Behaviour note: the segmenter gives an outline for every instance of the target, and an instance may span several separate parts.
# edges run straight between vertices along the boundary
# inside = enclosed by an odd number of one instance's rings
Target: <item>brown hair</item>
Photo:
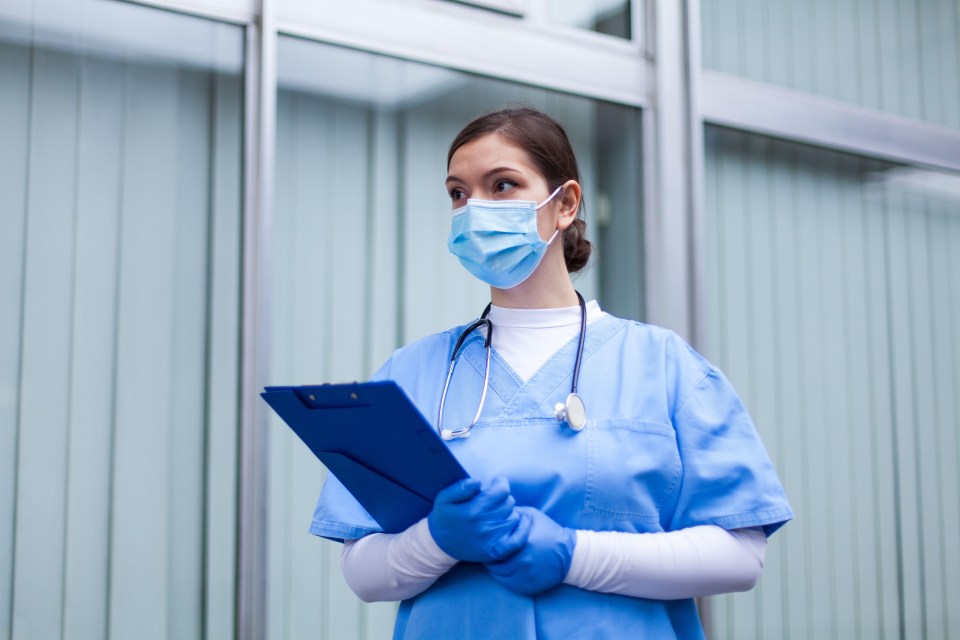
[[[450,146],[447,159],[448,167],[455,152],[463,145],[486,134],[497,133],[525,151],[547,182],[550,192],[570,180],[581,181],[578,164],[571,145],[563,127],[551,117],[531,107],[522,106],[505,108],[485,114],[468,123],[454,139]],[[587,263],[593,247],[585,237],[586,225],[582,217],[584,206],[582,197],[578,216],[562,235],[564,258],[568,272],[573,273],[582,269]]]

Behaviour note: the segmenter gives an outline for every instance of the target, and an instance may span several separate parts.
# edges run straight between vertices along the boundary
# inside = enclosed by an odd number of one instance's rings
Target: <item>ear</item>
[[[581,188],[578,182],[574,180],[569,180],[563,185],[558,215],[557,229],[562,231],[569,227],[576,218],[579,211],[581,199]]]

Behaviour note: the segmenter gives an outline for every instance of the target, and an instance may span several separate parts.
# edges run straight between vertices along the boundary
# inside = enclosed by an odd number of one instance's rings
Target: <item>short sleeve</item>
[[[384,531],[381,527],[357,501],[334,475],[328,472],[325,482],[315,508],[313,518],[309,530],[311,534],[341,542],[345,540],[359,539],[369,534]],[[371,381],[376,381],[390,379],[392,357],[372,376]]]
[[[761,526],[768,536],[794,517],[787,498],[766,451],[744,406],[725,376],[717,369],[710,366],[681,402],[673,415],[683,471],[680,489],[670,527],[676,529],[705,524],[711,524],[730,529]]]
[[[359,539],[369,534],[384,531],[379,525],[355,499],[332,473],[328,473],[314,512],[310,528],[310,534],[338,541]]]

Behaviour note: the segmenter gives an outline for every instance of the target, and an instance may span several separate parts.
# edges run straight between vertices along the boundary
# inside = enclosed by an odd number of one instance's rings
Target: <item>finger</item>
[[[508,479],[503,475],[495,475],[489,482],[485,484],[484,489],[485,492],[491,495],[510,495],[510,487]]]
[[[500,561],[515,555],[521,550],[528,540],[532,525],[532,521],[528,515],[521,513],[516,528],[510,533],[501,538],[494,546],[494,553]]]

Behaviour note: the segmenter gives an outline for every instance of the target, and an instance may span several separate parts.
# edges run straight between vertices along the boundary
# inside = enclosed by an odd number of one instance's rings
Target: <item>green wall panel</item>
[[[960,126],[960,6],[953,0],[790,0],[786,2],[764,2],[760,0],[705,0],[701,1],[702,61],[706,68],[795,89],[955,129]]]
[[[706,353],[726,371],[745,399],[794,505],[798,517],[770,542],[766,572],[755,592],[711,599],[715,637],[824,637],[952,637],[960,632],[949,598],[960,576],[960,542],[947,533],[957,517],[957,414],[953,411],[956,383],[956,282],[960,274],[948,247],[960,246],[960,196],[955,189],[956,176],[939,175],[715,128],[707,128],[705,269]],[[929,189],[931,175],[948,188]]]
[[[241,135],[242,83],[237,75],[218,74],[196,65],[159,64],[88,54],[69,36],[60,48],[0,43],[1,170],[0,213],[4,227],[0,284],[0,457],[0,599],[0,638],[233,638],[236,517]],[[239,32],[228,27],[210,26],[223,31],[219,43],[239,42]]]

